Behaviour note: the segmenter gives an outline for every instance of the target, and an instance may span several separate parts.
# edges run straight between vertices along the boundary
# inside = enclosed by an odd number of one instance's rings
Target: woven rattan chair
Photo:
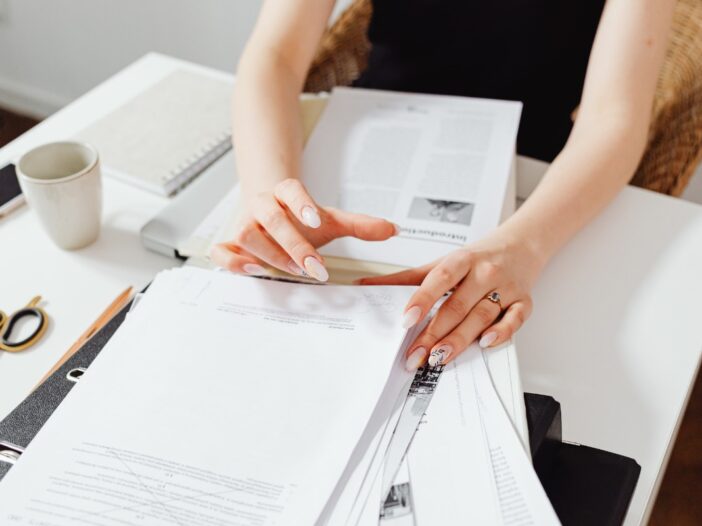
[[[665,61],[658,81],[647,148],[631,184],[678,197],[684,190],[702,158],[702,0],[678,0]],[[355,0],[324,34],[306,81],[305,92],[328,91],[336,85],[350,85],[365,69],[370,48],[367,31],[372,11],[371,0]]]

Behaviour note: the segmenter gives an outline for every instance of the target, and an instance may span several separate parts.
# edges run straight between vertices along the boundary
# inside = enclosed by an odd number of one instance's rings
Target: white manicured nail
[[[299,267],[295,262],[291,260],[291,261],[288,262],[287,267],[290,273],[300,276],[304,276],[305,274],[304,270]]]
[[[448,345],[444,345],[440,347],[431,351],[428,361],[428,364],[433,367],[444,363],[448,360],[451,355],[452,351],[452,347]]]
[[[394,227],[394,235],[396,236],[400,235],[401,232],[401,228],[399,224],[393,223]]]
[[[423,347],[418,347],[409,355],[406,361],[405,367],[408,372],[416,371],[419,367],[423,365],[427,355],[427,350]]]
[[[405,312],[403,316],[402,325],[403,328],[407,329],[415,325],[419,320],[421,313],[421,308],[418,306],[413,306]]]
[[[310,206],[304,206],[301,212],[302,219],[304,224],[312,228],[318,228],[321,224],[321,219],[318,213],[315,209]]]
[[[266,274],[266,270],[261,266],[257,264],[250,263],[243,265],[243,269],[247,274],[254,275],[261,275]]]
[[[329,275],[326,269],[323,265],[319,260],[312,256],[308,256],[304,261],[305,268],[308,274],[319,281],[325,282],[329,279]]]
[[[482,336],[482,337],[479,342],[479,346],[484,349],[490,346],[497,338],[497,333],[495,332],[489,332]]]

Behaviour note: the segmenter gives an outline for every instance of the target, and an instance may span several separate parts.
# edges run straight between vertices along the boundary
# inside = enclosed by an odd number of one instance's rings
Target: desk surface
[[[702,207],[672,198],[628,187],[593,223],[588,226],[552,261],[534,290],[534,314],[516,338],[525,391],[551,394],[563,404],[563,440],[580,443],[633,457],[642,465],[642,472],[625,524],[638,524],[647,520],[698,369],[702,347],[702,309],[698,300],[702,294]]]
[[[547,268],[534,292],[535,312],[517,337],[524,390],[552,395],[563,404],[564,439],[632,456],[643,466],[626,524],[640,524],[648,516],[702,353],[702,327],[698,298],[702,297],[702,207],[633,188],[626,188],[612,205],[568,245]],[[53,321],[47,338],[36,348],[16,355],[0,354],[0,419],[10,411],[94,319],[128,284],[143,286],[157,271],[174,265],[174,261],[142,249],[137,231],[168,201],[106,177],[103,232],[97,244],[77,252],[63,252],[52,245],[26,207],[0,222],[0,246],[22,248],[5,252],[0,260],[2,308],[11,310],[27,302],[34,294],[43,294]],[[182,62],[152,54],[123,71],[1,150],[0,166],[37,144],[68,137],[121,104]],[[537,179],[545,166],[520,163],[520,196],[528,195],[530,180]]]

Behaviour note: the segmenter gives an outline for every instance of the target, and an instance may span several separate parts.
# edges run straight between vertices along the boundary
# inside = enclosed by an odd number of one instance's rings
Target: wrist
[[[539,233],[527,228],[523,228],[522,225],[506,222],[499,226],[496,233],[503,241],[508,249],[519,256],[520,264],[525,264],[529,266],[530,274],[535,277],[539,275],[550,259],[553,253],[545,239]]]
[[[254,202],[263,194],[272,194],[279,183],[286,179],[283,175],[276,177],[256,178],[244,177],[240,177],[239,183],[241,195],[245,202],[250,203]]]

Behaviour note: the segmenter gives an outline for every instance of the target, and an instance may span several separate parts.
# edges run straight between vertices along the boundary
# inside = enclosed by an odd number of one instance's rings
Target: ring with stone
[[[502,312],[503,308],[501,302],[501,296],[497,291],[493,291],[485,296],[485,300],[486,299],[498,305]]]

